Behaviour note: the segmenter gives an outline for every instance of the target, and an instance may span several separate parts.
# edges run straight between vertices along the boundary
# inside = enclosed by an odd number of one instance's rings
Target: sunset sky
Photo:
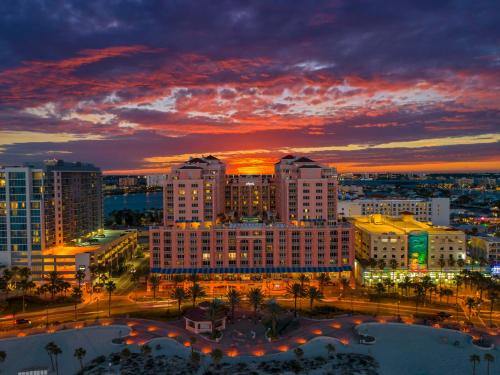
[[[269,173],[276,159],[288,153],[304,154],[345,171],[500,171],[500,1],[424,1],[385,0],[283,1],[39,1],[0,1],[0,165],[55,158],[95,163],[108,173],[158,173],[191,156],[213,154],[226,160],[232,173]]]

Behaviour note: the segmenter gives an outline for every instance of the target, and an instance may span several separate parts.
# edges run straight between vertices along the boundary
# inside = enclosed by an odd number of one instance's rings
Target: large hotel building
[[[164,187],[164,226],[150,227],[151,272],[169,275],[176,274],[201,274],[212,280],[238,278],[242,280],[265,274],[278,278],[287,277],[299,273],[314,274],[322,272],[332,273],[333,277],[350,277],[354,262],[353,229],[349,223],[337,223],[337,176],[334,168],[324,167],[305,157],[296,157],[288,155],[275,164],[275,175],[225,175],[225,164],[213,156],[191,159],[181,165],[172,168],[171,173],[167,175]]]

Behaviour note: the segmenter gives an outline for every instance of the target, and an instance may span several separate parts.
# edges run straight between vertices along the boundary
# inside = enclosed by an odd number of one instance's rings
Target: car
[[[16,325],[31,324],[31,321],[27,319],[17,319],[15,322]]]

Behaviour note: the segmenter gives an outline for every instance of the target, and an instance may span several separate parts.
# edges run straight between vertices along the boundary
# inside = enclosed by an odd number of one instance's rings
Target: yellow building
[[[457,263],[459,259],[465,260],[466,254],[466,236],[464,232],[450,228],[437,226],[415,220],[412,214],[403,214],[397,218],[378,214],[366,216],[355,216],[351,220],[355,228],[355,253],[357,259],[366,261],[372,259],[376,260],[379,268],[406,270],[413,272],[420,272],[457,269]]]

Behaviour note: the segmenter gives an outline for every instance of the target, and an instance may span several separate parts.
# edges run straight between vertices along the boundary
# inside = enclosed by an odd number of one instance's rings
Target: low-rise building
[[[471,256],[477,259],[483,258],[487,260],[489,264],[495,264],[500,263],[500,237],[482,236],[474,236],[470,238],[469,244],[469,248]]]
[[[84,270],[86,274],[85,282],[90,280],[90,266],[94,264],[104,264],[110,267],[117,264],[123,259],[127,259],[131,257],[137,247],[137,230],[104,230],[94,237],[88,239],[84,242],[78,243],[73,246],[58,246],[49,248],[44,250],[40,262],[33,270],[33,280],[41,280],[47,274],[53,271],[57,271],[60,276],[68,280],[73,280],[77,270]]]
[[[424,222],[430,222],[435,225],[448,226],[450,223],[450,202],[449,198],[432,198],[427,200],[423,199],[368,199],[346,200],[339,200],[338,205],[338,211],[339,219],[362,215],[380,214],[390,216],[398,216],[405,212],[411,212],[416,220]]]
[[[398,217],[391,217],[378,214],[355,217],[351,219],[355,227],[355,248],[356,258],[365,263],[374,259],[378,264],[377,268],[396,271],[397,270],[416,273],[457,269],[457,263],[459,259],[466,260],[466,236],[464,232],[446,227],[435,226],[417,221],[411,214],[404,214]]]

